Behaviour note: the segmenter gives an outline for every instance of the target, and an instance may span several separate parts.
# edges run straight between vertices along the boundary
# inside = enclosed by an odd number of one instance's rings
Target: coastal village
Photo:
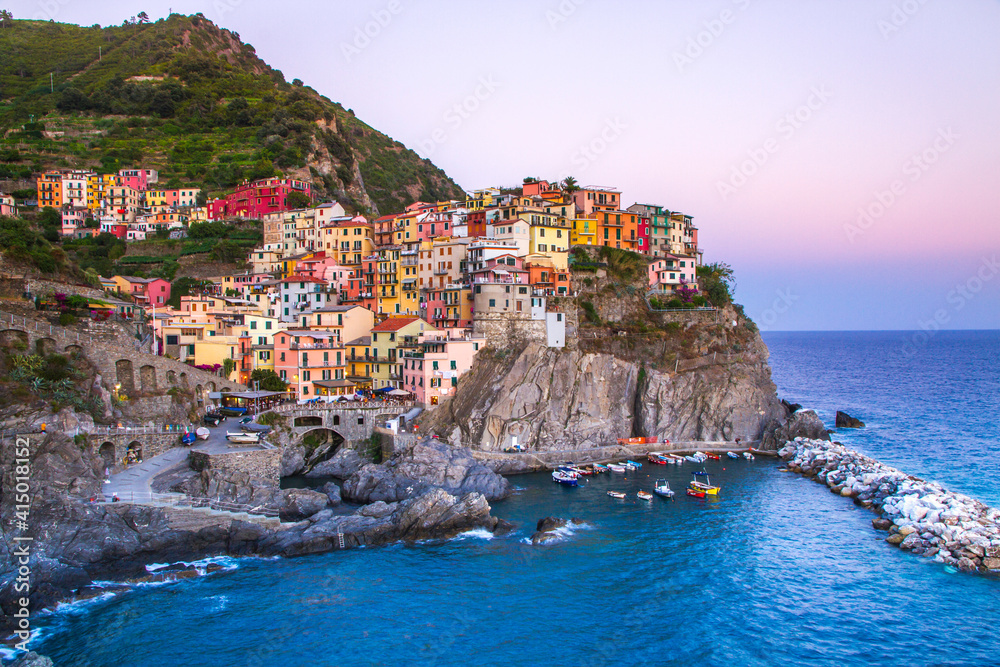
[[[470,369],[477,353],[486,346],[502,347],[511,335],[553,348],[566,345],[568,312],[563,298],[575,295],[570,268],[578,258],[573,247],[612,248],[645,256],[649,296],[692,303],[702,254],[692,217],[657,204],[625,204],[622,191],[614,187],[578,186],[573,178],[557,183],[528,177],[520,188],[490,188],[469,192],[465,201],[414,202],[399,212],[371,219],[350,213],[338,202],[315,202],[311,184],[284,177],[245,182],[224,197],[208,200],[199,188],[160,189],[155,169],[123,169],[113,174],[66,170],[45,172],[37,179],[37,201],[26,203],[60,212],[63,236],[78,238],[106,233],[130,243],[154,237],[185,238],[192,224],[220,221],[240,225],[252,220],[263,226],[263,243],[248,252],[245,271],[210,277],[196,293],[180,297],[179,308],[169,306],[172,284],[166,279],[116,275],[101,280],[105,292],[129,304],[125,312],[152,324],[153,351],[252,387],[256,371],[271,371],[287,385],[288,398],[301,402],[342,400],[387,393],[430,407],[455,394],[459,378]],[[11,197],[2,200],[9,216],[17,211]]]

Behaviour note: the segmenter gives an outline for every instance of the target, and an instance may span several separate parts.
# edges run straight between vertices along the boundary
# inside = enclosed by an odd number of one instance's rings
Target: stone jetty
[[[902,549],[969,572],[1000,572],[1000,511],[965,495],[948,491],[939,484],[914,477],[850,449],[837,442],[796,438],[777,452],[789,470],[800,473],[826,485],[835,493],[880,513],[873,521],[875,528],[889,531],[888,542]]]

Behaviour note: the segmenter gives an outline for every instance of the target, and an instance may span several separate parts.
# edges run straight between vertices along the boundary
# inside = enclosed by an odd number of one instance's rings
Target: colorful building
[[[470,336],[456,339],[450,338],[443,332],[438,333],[430,332],[417,337],[415,343],[401,349],[403,379],[401,388],[414,394],[416,402],[426,406],[438,405],[442,399],[455,396],[459,378],[471,368],[476,354],[485,341],[483,337],[474,338]]]
[[[235,218],[262,219],[264,215],[280,211],[291,210],[287,200],[289,194],[296,192],[312,198],[312,186],[307,182],[284,178],[270,178],[252,182],[244,182],[223,199],[217,199],[208,203],[209,219],[216,220],[228,217]]]

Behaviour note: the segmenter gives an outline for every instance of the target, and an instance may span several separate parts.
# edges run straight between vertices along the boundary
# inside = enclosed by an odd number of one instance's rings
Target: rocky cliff
[[[479,450],[499,451],[516,441],[534,451],[581,449],[612,444],[620,437],[653,436],[674,441],[729,440],[759,441],[788,417],[788,411],[778,399],[767,362],[768,352],[755,327],[737,311],[728,308],[710,322],[690,322],[644,336],[615,336],[582,339],[576,349],[554,349],[531,344],[518,350],[487,350],[478,357],[472,370],[461,379],[456,398],[425,417],[423,424],[451,442]]]

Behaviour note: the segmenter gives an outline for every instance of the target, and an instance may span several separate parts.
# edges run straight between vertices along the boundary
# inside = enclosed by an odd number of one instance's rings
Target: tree
[[[255,369],[250,376],[250,384],[252,385],[258,381],[260,390],[281,392],[286,391],[288,386],[286,382],[280,378],[276,372],[270,369]]]
[[[148,15],[144,10],[137,15],[137,17],[140,23],[149,23],[150,19]]]
[[[223,376],[228,379],[236,367],[236,362],[231,358],[225,358],[223,364]]]
[[[562,183],[563,190],[568,194],[572,194],[580,190],[580,188],[575,178],[571,176],[567,176]]]
[[[723,307],[731,303],[736,284],[733,270],[730,265],[723,263],[715,263],[699,266],[697,270],[699,284],[701,288],[707,295],[712,304],[717,307]]]
[[[0,10],[0,22],[3,28],[7,28],[13,20],[13,15],[10,11],[6,10]]]
[[[288,193],[286,200],[286,203],[289,208],[294,209],[306,208],[311,205],[311,198],[303,193],[295,191]]]

